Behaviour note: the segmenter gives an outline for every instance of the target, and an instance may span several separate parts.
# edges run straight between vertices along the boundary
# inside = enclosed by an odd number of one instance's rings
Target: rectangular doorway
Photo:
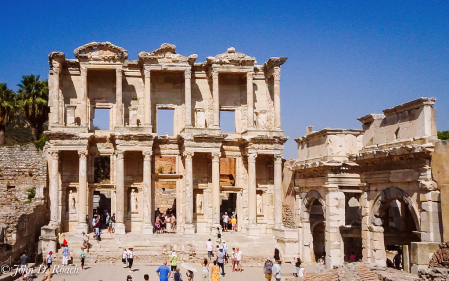
[[[95,190],[93,194],[93,214],[96,215],[100,215],[101,226],[101,230],[107,228],[106,222],[106,218],[107,214],[112,215],[111,212],[111,199],[112,191],[110,190]]]

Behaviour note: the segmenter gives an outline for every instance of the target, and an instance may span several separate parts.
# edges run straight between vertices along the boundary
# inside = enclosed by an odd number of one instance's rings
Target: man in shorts
[[[227,214],[227,212],[225,212],[223,216],[223,231],[227,231],[228,227],[228,224],[229,218]]]
[[[263,267],[265,277],[267,281],[271,281],[272,278],[273,264],[270,259],[271,258],[267,258],[266,262],[264,264],[264,269]]]
[[[83,247],[87,249],[87,252],[89,252],[89,238],[83,230],[82,235],[83,243]]]
[[[213,242],[212,244],[211,239],[209,239],[206,243],[206,248],[208,253],[208,257],[210,261],[213,255]]]

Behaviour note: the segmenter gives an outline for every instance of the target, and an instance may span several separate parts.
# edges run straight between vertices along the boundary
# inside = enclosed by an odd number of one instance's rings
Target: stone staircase
[[[160,234],[146,235],[134,233],[130,233],[122,235],[103,233],[101,242],[92,239],[93,233],[89,234],[92,246],[88,254],[86,251],[86,264],[101,263],[120,263],[122,255],[123,248],[134,247],[135,256],[134,263],[159,264],[170,255],[174,249],[177,253],[180,261],[198,262],[207,256],[205,243],[210,238],[216,246],[215,237],[205,234],[186,235],[182,234]],[[226,232],[222,234],[222,241],[225,241],[228,246],[228,254],[232,254],[232,247],[239,247],[243,253],[245,263],[255,264],[259,264],[265,261],[266,257],[271,256],[276,245],[276,241],[272,235],[263,234],[258,237],[249,237],[243,234],[232,232]],[[82,245],[82,240],[81,235],[70,233],[66,233],[66,239],[68,243],[70,251],[75,263],[79,263],[79,252]],[[53,257],[57,263],[61,261],[61,250]]]

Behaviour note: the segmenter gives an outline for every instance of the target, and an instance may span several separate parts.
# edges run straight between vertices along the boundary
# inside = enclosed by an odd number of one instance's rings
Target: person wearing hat
[[[270,258],[269,257],[266,260],[265,264],[264,262],[263,272],[264,270],[265,278],[269,281],[271,281],[272,277],[272,275],[273,263],[272,263]]]
[[[171,272],[172,272],[176,271],[177,267],[177,261],[178,257],[176,252],[174,251],[173,251],[169,258],[170,258]]]
[[[128,281],[132,281],[132,276],[130,275],[128,275],[126,280]]]
[[[52,263],[52,256],[53,252],[51,251],[50,251],[46,258],[47,268],[50,268]]]
[[[223,216],[223,231],[227,231],[228,227],[228,223],[229,217],[227,214],[227,212],[225,212]]]

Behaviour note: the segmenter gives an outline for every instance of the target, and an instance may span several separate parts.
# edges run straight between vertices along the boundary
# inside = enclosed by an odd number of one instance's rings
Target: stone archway
[[[413,242],[421,242],[420,238],[417,234],[420,230],[420,222],[417,209],[410,196],[402,189],[395,187],[390,187],[381,191],[375,198],[368,220],[368,228],[370,232],[369,238],[364,245],[373,245],[370,252],[371,262],[385,267],[387,259],[393,260],[393,256],[388,256],[388,253],[392,253],[395,251],[401,252],[405,255],[409,253],[410,245]],[[409,269],[409,264],[405,265],[405,269]]]
[[[314,249],[317,245],[314,241],[314,239],[318,239],[325,240],[324,236],[325,216],[325,201],[319,192],[315,190],[309,190],[302,199],[300,215],[301,220],[300,239],[300,255],[302,260],[307,263],[310,262],[315,262],[317,258],[321,257],[325,251],[324,246],[319,249]]]

